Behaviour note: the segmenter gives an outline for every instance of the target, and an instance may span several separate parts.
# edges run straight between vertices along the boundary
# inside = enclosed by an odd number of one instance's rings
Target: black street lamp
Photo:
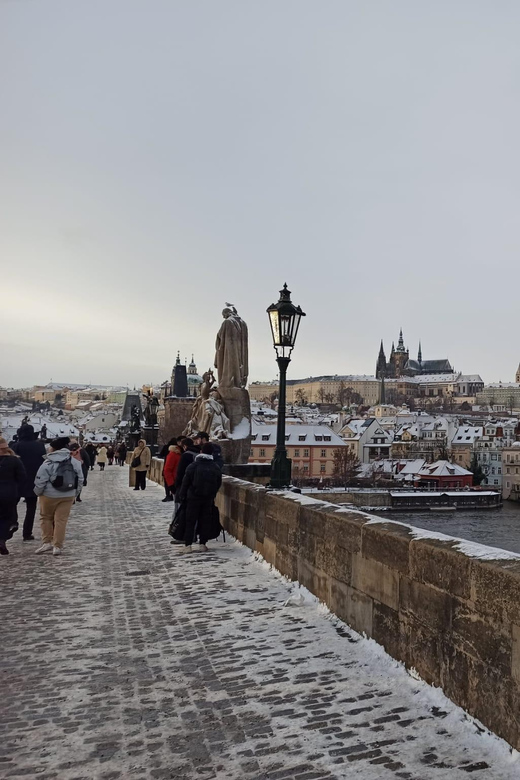
[[[297,307],[291,302],[290,293],[285,283],[283,288],[280,292],[280,299],[276,304],[272,304],[267,310],[272,331],[273,343],[277,356],[280,382],[277,427],[277,442],[274,457],[272,461],[270,486],[277,489],[290,486],[291,480],[291,461],[288,457],[285,442],[286,386],[286,375],[299,328],[301,317],[306,316],[301,307]]]

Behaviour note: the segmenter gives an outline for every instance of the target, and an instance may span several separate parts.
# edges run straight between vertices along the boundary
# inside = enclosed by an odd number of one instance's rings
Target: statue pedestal
[[[157,455],[157,450],[158,426],[149,426],[147,425],[143,427],[143,434],[142,438],[144,438],[148,447],[150,448],[151,454],[153,456]]]
[[[160,445],[165,445],[172,437],[182,435],[190,419],[195,398],[191,397],[184,397],[180,398],[174,397],[167,397],[164,402],[164,413],[161,417],[158,438],[157,440]]]
[[[232,387],[228,388],[219,386],[218,390],[223,402],[226,414],[230,421],[231,433],[227,439],[218,440],[218,444],[221,445],[224,462],[230,464],[243,464],[248,462],[251,449],[251,413],[249,392],[245,389]]]

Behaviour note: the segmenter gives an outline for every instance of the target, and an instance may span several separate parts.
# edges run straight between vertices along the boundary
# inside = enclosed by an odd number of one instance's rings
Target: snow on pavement
[[[149,482],[145,493],[129,490],[127,469],[114,466],[101,473],[91,473],[82,504],[74,506],[63,556],[33,555],[37,542],[22,544],[19,535],[10,543],[11,555],[0,560],[3,629],[0,776],[66,780],[148,780],[171,777],[186,780],[308,780],[324,778],[355,778],[370,780],[461,780],[470,776],[484,780],[511,780],[520,776],[520,763],[505,743],[484,731],[438,691],[415,679],[373,642],[353,633],[307,593],[284,579],[234,540],[210,543],[211,552],[180,556],[166,534],[172,505],[161,503],[163,490]]]

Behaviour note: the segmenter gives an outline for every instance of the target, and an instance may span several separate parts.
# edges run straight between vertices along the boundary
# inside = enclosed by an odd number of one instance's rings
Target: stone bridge
[[[348,517],[348,530],[335,540],[325,510],[267,494],[260,488],[227,478],[220,501],[222,510],[244,542],[262,551],[263,559],[232,538],[211,543],[211,552],[181,556],[166,535],[172,505],[161,503],[162,489],[150,482],[145,493],[129,490],[127,469],[114,466],[90,476],[83,503],[73,508],[63,556],[33,555],[37,542],[23,543],[18,537],[10,544],[11,554],[0,560],[2,612],[0,777],[48,780],[145,780],[168,778],[194,780],[314,780],[355,777],[364,780],[511,780],[520,774],[516,753],[443,695],[387,655],[383,648],[346,626],[306,591],[279,575],[266,560],[293,576],[295,529],[299,523],[298,550],[315,551],[315,563],[332,564],[334,579],[349,577],[351,591],[336,592],[334,604],[378,638],[395,644],[395,589],[382,569],[361,575],[358,562],[339,570],[333,549],[341,537],[352,546],[361,533],[361,557],[376,561],[380,528],[365,531]],[[414,590],[414,567],[408,571],[407,602],[427,624],[430,607],[425,603],[426,591]],[[471,572],[472,593],[465,594],[463,579],[452,576],[436,585],[459,589],[457,598],[479,604],[485,592]],[[403,568],[407,535],[388,536],[386,567],[394,560]],[[487,580],[488,610],[500,600],[502,620],[509,618],[506,594]],[[310,564],[301,565],[300,574],[310,588],[330,590]],[[327,558],[320,551],[312,513],[323,512]],[[422,571],[449,573],[439,557],[446,551],[439,549],[430,562],[425,552]],[[494,693],[492,669],[482,684],[482,696]],[[506,668],[512,657],[506,654],[489,656]],[[416,632],[427,647],[417,616]]]

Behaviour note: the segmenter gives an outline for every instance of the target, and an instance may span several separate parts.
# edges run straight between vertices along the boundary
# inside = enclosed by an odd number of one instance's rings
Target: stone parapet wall
[[[152,457],[150,468],[148,469],[147,478],[162,486],[164,485],[162,473],[164,462],[162,458]],[[135,473],[133,468],[129,468],[129,485],[133,487],[135,484]],[[127,454],[125,463],[130,466],[133,456],[133,451],[129,451]]]
[[[226,477],[217,499],[224,528],[292,580],[298,580],[352,628],[374,639],[393,657],[416,669],[424,680],[443,689],[447,696],[516,748],[520,750],[520,559],[481,560],[456,550],[457,541],[415,537],[414,529],[397,523],[371,520],[365,515],[293,493],[277,493],[241,480]]]

